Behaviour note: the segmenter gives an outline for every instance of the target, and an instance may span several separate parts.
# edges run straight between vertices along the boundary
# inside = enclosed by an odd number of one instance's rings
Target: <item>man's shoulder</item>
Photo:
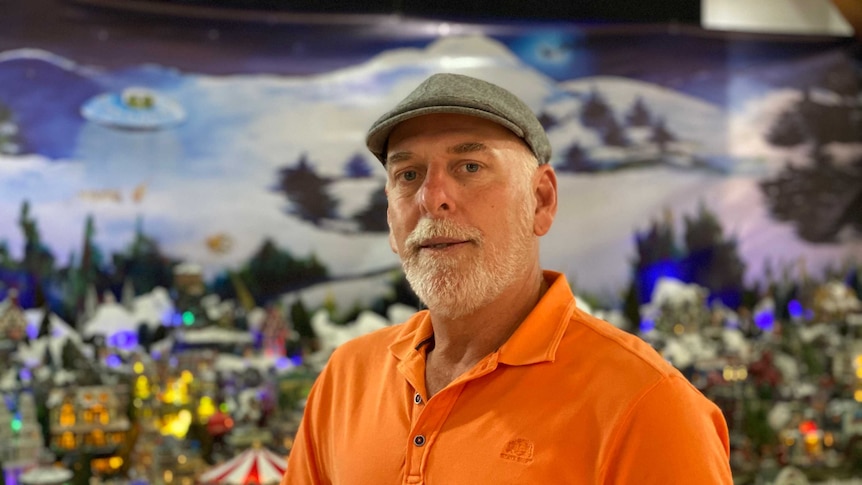
[[[577,330],[573,336],[575,341],[580,341],[579,347],[591,355],[598,355],[605,361],[614,360],[622,366],[606,366],[611,370],[615,368],[630,374],[635,373],[639,370],[645,378],[660,378],[678,374],[677,370],[651,346],[641,338],[609,323],[580,310],[576,310],[572,318]]]

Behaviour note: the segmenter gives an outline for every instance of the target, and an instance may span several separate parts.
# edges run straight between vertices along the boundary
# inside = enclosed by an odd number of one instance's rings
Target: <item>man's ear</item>
[[[538,167],[534,191],[536,202],[536,206],[533,231],[536,236],[543,236],[549,231],[555,217],[557,209],[557,180],[554,168],[547,163]]]

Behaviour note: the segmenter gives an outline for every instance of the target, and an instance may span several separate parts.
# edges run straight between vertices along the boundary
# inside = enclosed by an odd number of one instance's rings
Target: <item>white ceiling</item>
[[[707,29],[769,33],[821,35],[848,37],[853,35],[853,29],[830,0],[701,0],[702,26]]]

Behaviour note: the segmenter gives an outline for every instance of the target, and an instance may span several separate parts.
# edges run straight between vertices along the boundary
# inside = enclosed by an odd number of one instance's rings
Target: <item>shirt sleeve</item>
[[[317,453],[319,442],[315,430],[321,426],[318,421],[320,412],[319,405],[321,401],[320,394],[323,390],[328,372],[325,368],[314,383],[307,399],[303,417],[297,431],[292,448],[289,455],[285,474],[282,479],[281,485],[325,485],[330,483],[326,476]]]
[[[679,374],[665,377],[646,391],[640,398],[633,402],[626,416],[617,424],[609,453],[600,473],[601,483],[626,484],[657,483],[670,485],[677,484],[733,484],[729,461],[729,440],[726,422],[719,409]]]

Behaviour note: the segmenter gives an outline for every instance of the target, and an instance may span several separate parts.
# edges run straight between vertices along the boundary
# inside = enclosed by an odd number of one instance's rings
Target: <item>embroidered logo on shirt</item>
[[[534,447],[533,442],[525,439],[514,439],[505,444],[500,456],[505,459],[515,461],[521,463],[528,464],[533,461]]]

